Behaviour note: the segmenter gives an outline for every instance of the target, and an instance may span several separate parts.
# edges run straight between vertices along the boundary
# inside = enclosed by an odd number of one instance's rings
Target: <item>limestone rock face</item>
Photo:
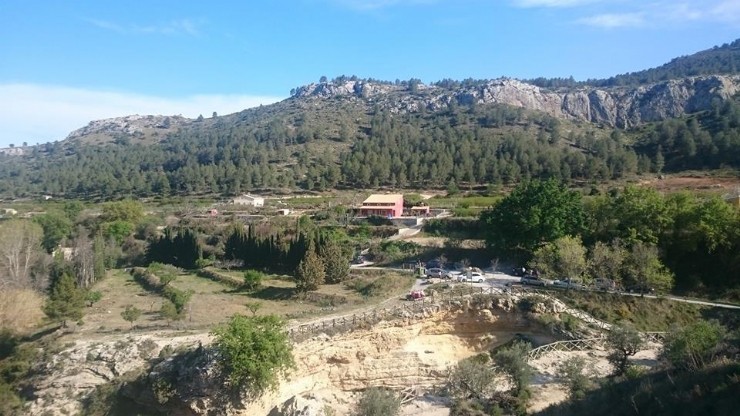
[[[271,410],[268,416],[323,416],[326,414],[324,408],[323,401],[310,394],[307,395],[300,395],[292,397],[279,406],[277,406]]]
[[[550,90],[513,79],[503,78],[472,86],[463,86],[453,90],[432,86],[421,85],[412,93],[406,85],[376,83],[367,81],[347,81],[339,84],[331,83],[310,84],[295,90],[293,98],[342,98],[363,99],[395,113],[426,110],[435,111],[443,109],[455,103],[462,105],[481,104],[504,104],[543,112],[555,117],[601,124],[613,127],[627,128],[650,122],[658,121],[712,108],[713,102],[727,99],[740,91],[740,75],[720,76],[689,77],[636,87],[621,87],[599,88],[587,86],[569,89]]]
[[[181,345],[192,345],[200,341],[194,337],[161,338],[149,335],[121,337],[107,341],[76,341],[62,351],[52,356],[48,361],[38,364],[34,372],[39,374],[34,381],[34,400],[29,403],[24,412],[29,415],[58,415],[79,414],[81,410],[81,400],[95,390],[97,386],[114,381],[125,374],[142,370],[148,367],[150,359],[155,358],[166,345],[173,347]],[[201,338],[207,340],[207,336]]]
[[[117,134],[135,135],[138,133],[142,133],[147,129],[170,129],[184,126],[190,124],[193,120],[180,116],[144,115],[129,115],[129,116],[98,120],[92,121],[85,126],[72,132],[67,136],[66,140],[97,134]]]

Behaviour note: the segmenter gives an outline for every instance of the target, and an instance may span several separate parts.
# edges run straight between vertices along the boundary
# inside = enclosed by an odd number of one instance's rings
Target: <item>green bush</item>
[[[230,386],[235,389],[245,388],[258,395],[267,390],[276,388],[280,377],[294,366],[290,342],[282,320],[274,315],[248,317],[240,315],[234,315],[226,325],[217,328],[214,332],[215,339],[214,344],[218,352],[218,362]]]
[[[564,382],[568,390],[568,394],[569,398],[578,400],[584,398],[587,391],[592,387],[593,383],[586,373],[586,360],[582,357],[572,357],[562,362],[558,369],[558,375]]]
[[[219,273],[214,270],[210,269],[200,269],[195,272],[200,277],[206,278],[234,288],[238,288],[243,284],[236,278],[232,278],[231,276]]]
[[[263,279],[266,277],[264,273],[254,270],[246,270],[243,275],[244,281],[242,288],[247,291],[253,291],[258,289],[261,287]]]
[[[394,393],[385,389],[375,387],[365,390],[357,404],[354,416],[394,416],[399,413],[401,405],[401,399]]]
[[[692,370],[696,370],[704,367],[713,361],[715,357],[719,352],[719,348],[721,343],[725,337],[726,331],[720,324],[715,322],[700,321],[696,323],[681,329],[672,331],[667,338],[661,355],[675,367]]]
[[[425,222],[422,230],[427,233],[439,236],[457,236],[461,238],[466,238],[473,239],[481,237],[480,231],[481,227],[480,222],[478,218],[461,218],[456,213],[456,217],[448,218],[433,218]]]

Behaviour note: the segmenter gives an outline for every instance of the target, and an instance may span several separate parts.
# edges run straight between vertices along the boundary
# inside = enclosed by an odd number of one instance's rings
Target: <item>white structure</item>
[[[234,198],[233,203],[237,205],[248,205],[256,207],[260,207],[264,206],[264,198],[262,197],[252,195],[248,194],[245,194]]]

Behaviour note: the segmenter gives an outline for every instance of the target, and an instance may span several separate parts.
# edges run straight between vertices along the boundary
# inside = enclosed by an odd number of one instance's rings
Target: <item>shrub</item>
[[[614,367],[615,375],[619,376],[625,373],[629,366],[629,357],[635,355],[643,347],[644,343],[640,335],[634,328],[625,326],[614,326],[607,335],[606,342],[608,353],[607,358],[610,364]]]
[[[254,270],[246,270],[243,275],[244,281],[242,288],[247,291],[253,291],[259,289],[265,276],[264,274],[258,271]]]
[[[234,315],[227,324],[218,328],[214,332],[215,339],[214,344],[219,353],[218,358],[219,365],[226,376],[230,386],[235,389],[246,388],[257,395],[267,390],[277,388],[279,377],[287,372],[294,364],[290,343],[282,320],[274,315],[247,317],[239,315]]]
[[[493,356],[494,362],[499,369],[507,376],[514,385],[517,396],[522,396],[528,385],[533,373],[533,369],[528,363],[528,355],[531,348],[529,344],[518,340],[509,347],[498,350]]]
[[[222,274],[210,269],[200,269],[195,272],[198,276],[209,279],[234,288],[238,288],[242,286],[243,282],[238,279],[225,274]]]
[[[124,311],[120,312],[123,319],[131,323],[133,329],[134,322],[140,318],[142,311],[132,305],[127,305]]]
[[[673,331],[668,337],[665,343],[661,356],[668,361],[675,367],[691,370],[701,369],[711,362],[719,351],[719,347],[725,336],[725,329],[719,324],[715,322],[699,321],[699,322],[681,329]]]
[[[394,416],[398,414],[400,410],[401,402],[400,398],[394,393],[385,389],[374,387],[365,390],[358,403],[354,415],[357,416]]]
[[[478,400],[484,400],[489,398],[495,389],[494,382],[496,374],[494,369],[490,364],[488,355],[479,355],[461,361],[449,372],[447,384],[450,392],[454,398],[461,399],[472,397]]]
[[[585,372],[586,368],[586,360],[582,357],[572,357],[561,363],[558,369],[558,375],[564,381],[566,386],[567,386],[569,398],[578,400],[584,398],[587,391],[593,383]]]

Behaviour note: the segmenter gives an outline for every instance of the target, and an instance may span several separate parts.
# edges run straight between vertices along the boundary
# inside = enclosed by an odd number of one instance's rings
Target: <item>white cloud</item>
[[[601,0],[514,0],[514,4],[519,7],[529,8],[540,7],[570,7],[579,6],[600,1]]]
[[[653,26],[661,26],[681,24],[693,22],[729,24],[734,25],[740,23],[740,0],[657,0],[645,2],[639,2],[635,0],[625,0],[615,5],[610,5],[604,2],[593,8],[594,15],[576,19],[576,23],[597,27],[610,28],[647,26],[648,21]]]
[[[714,16],[716,19],[736,23],[740,22],[740,0],[723,0],[725,1],[720,1],[715,5],[714,5],[710,11],[710,14]]]
[[[586,25],[604,28],[634,27],[641,26],[645,23],[645,19],[643,13],[633,13],[611,14],[606,13],[579,19],[576,22]]]
[[[194,118],[201,114],[207,117],[215,111],[221,115],[233,113],[248,108],[280,101],[281,97],[241,95],[195,95],[181,98],[159,97],[132,93],[30,84],[0,84],[0,124],[0,148],[12,144],[19,145],[25,142],[32,144],[64,139],[70,132],[85,125],[90,121],[135,114],[148,115],[181,115]]]
[[[191,19],[179,19],[157,24],[146,25],[132,24],[121,24],[111,21],[96,19],[85,19],[86,21],[99,28],[123,34],[149,34],[172,35],[181,35],[198,36],[200,32],[201,21],[195,21]]]

